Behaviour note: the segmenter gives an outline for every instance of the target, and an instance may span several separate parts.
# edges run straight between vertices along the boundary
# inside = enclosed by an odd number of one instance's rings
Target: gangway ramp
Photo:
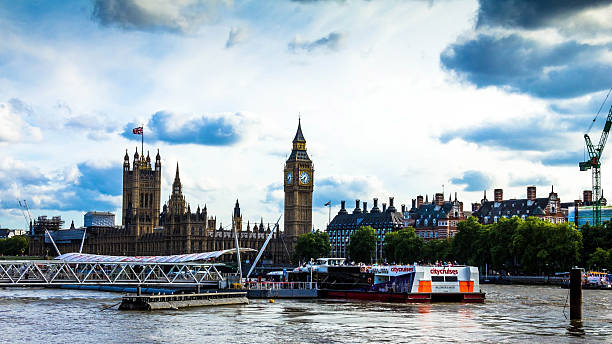
[[[14,261],[0,261],[0,286],[7,287],[47,286],[72,285],[114,285],[118,286],[137,285],[144,285],[156,287],[218,288],[220,281],[225,281],[226,276],[217,269],[218,264],[190,262],[167,263],[155,262],[111,262],[89,261],[71,262],[59,260],[16,260]]]

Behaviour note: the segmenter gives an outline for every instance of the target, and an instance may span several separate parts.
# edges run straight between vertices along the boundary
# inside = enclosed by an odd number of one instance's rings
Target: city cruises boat
[[[292,270],[277,271],[271,272],[266,275],[267,279],[273,281],[296,282],[312,282],[316,283],[319,289],[366,290],[370,288],[372,283],[373,275],[370,271],[371,266],[361,265],[348,265],[345,258],[320,258],[306,263]]]
[[[592,271],[587,272],[583,271],[582,276],[582,289],[597,289],[612,290],[612,282],[610,278],[610,275],[604,272]],[[569,288],[569,274],[566,279],[562,282],[562,288]]]
[[[368,277],[369,288],[345,289],[323,289],[318,292],[320,296],[328,298],[335,298],[382,301],[387,302],[452,302],[483,303],[486,295],[479,288],[479,272],[477,267],[465,266],[443,266],[391,265],[389,266],[373,266],[367,271],[372,277]]]
[[[324,273],[328,273],[330,266],[334,267],[341,266],[345,265],[346,258],[318,258],[317,261],[313,260],[298,267],[292,271],[296,273],[306,272],[310,273],[311,272]]]

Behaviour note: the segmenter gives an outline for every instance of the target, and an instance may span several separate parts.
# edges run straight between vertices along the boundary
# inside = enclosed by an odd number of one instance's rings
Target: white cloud
[[[167,199],[178,160],[187,201],[193,206],[207,204],[210,215],[227,224],[237,197],[247,220],[275,221],[280,216],[278,205],[283,199],[282,189],[272,189],[267,203],[268,186],[281,183],[285,157],[290,151],[300,112],[309,154],[315,165],[315,195],[345,192],[346,200],[395,197],[397,206],[420,194],[434,194],[445,184],[447,192],[459,191],[459,199],[467,203],[481,199],[483,193],[449,190],[450,180],[471,169],[488,175],[509,195],[524,193],[524,187],[505,187],[514,181],[527,179],[535,171],[552,182],[563,181],[554,187],[564,201],[574,199],[590,182],[590,174],[578,172],[577,168],[543,166],[539,156],[453,140],[442,144],[437,138],[444,132],[489,123],[511,123],[550,113],[548,102],[494,88],[480,89],[458,82],[440,68],[439,55],[443,49],[473,27],[477,1],[412,2],[382,1],[318,2],[304,5],[288,1],[237,2],[231,6],[222,5],[211,21],[202,22],[182,18],[181,6],[189,2],[135,2],[150,14],[161,17],[166,29],[150,30],[117,30],[75,18],[75,22],[45,23],[49,29],[42,34],[10,18],[0,18],[0,28],[7,38],[0,43],[0,99],[20,98],[35,108],[35,120],[22,120],[21,126],[44,129],[40,144],[30,145],[18,139],[5,143],[7,156],[27,161],[44,171],[69,169],[84,160],[120,164],[127,147],[131,157],[137,144],[122,137],[112,127],[124,128],[127,123],[140,121],[163,109],[178,114],[249,114],[252,123],[236,122],[236,127],[246,128],[240,141],[230,147],[188,144],[170,145],[148,141],[145,132],[145,149],[154,153],[159,146],[163,165],[162,201]],[[330,53],[292,53],[286,47],[296,36],[303,37],[300,43],[317,41],[333,32],[343,32],[341,48]],[[249,38],[225,50],[230,27],[248,28]],[[581,151],[582,137],[550,143],[560,151]],[[342,185],[363,184],[363,189],[333,189],[323,182],[336,177]],[[314,225],[322,229],[327,222],[327,210],[315,208]],[[184,116],[177,116],[170,124],[177,128],[186,123]],[[612,181],[612,170],[603,170],[602,180]],[[0,224],[20,220],[0,214]],[[65,183],[72,185],[76,175],[67,172]],[[36,196],[39,205],[50,200]],[[16,135],[1,128],[0,135]],[[91,131],[90,124],[103,130]],[[115,195],[104,201],[116,202]],[[170,31],[189,34],[166,34]]]
[[[42,133],[39,127],[31,125],[24,120],[24,112],[15,111],[14,107],[7,103],[0,103],[0,143],[25,142],[36,142],[42,140]]]

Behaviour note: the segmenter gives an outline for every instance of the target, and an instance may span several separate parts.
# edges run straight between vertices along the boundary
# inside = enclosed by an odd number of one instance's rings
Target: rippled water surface
[[[568,291],[554,287],[482,285],[482,289],[488,294],[485,304],[398,304],[318,300],[314,301],[280,300],[270,304],[267,300],[253,300],[250,305],[149,312],[126,312],[107,307],[117,303],[122,295],[102,292],[53,289],[0,289],[0,342],[5,343],[225,343],[295,343],[462,342],[612,342],[612,291],[584,290],[583,323],[572,327],[563,314]],[[569,317],[569,307],[564,311]]]

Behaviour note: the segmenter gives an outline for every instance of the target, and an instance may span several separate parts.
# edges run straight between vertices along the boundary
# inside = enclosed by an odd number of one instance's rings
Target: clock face
[[[308,184],[310,180],[310,174],[309,176],[308,172],[301,172],[299,177],[302,184]]]
[[[293,177],[291,172],[288,172],[286,176],[286,180],[287,184],[291,184],[293,179],[292,179]]]

